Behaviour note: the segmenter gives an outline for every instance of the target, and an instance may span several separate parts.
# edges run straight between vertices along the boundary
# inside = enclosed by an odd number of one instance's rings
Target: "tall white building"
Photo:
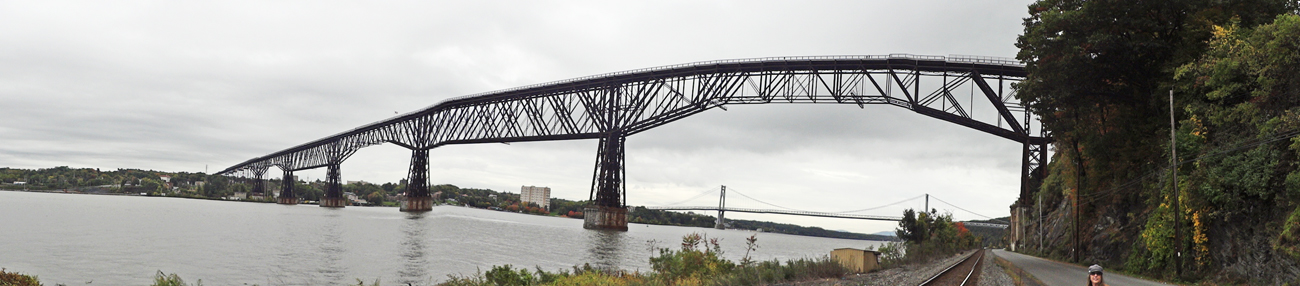
[[[549,206],[550,188],[548,187],[523,186],[521,189],[521,200],[524,202],[530,202],[538,205],[547,210],[550,210]]]

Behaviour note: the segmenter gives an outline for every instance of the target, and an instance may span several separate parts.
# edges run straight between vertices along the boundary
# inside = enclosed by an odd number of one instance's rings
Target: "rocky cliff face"
[[[1258,283],[1278,285],[1300,281],[1300,263],[1294,258],[1273,248],[1287,212],[1279,210],[1260,212],[1215,220],[1205,225],[1209,248],[1205,257],[1208,261],[1198,263],[1193,255],[1187,254],[1183,281],[1209,281],[1229,283]],[[1172,264],[1167,272],[1154,272],[1136,267],[1145,256],[1141,252],[1146,251],[1138,238],[1152,211],[1139,204],[1130,202],[1101,207],[1094,214],[1080,214],[1085,220],[1080,234],[1083,245],[1079,264],[1100,264],[1127,271],[1137,272],[1172,279]],[[1071,200],[1059,199],[1045,201],[1041,221],[1032,205],[1026,224],[1028,235],[1026,252],[1070,262],[1073,244]],[[1039,246],[1040,229],[1042,234],[1042,250]]]

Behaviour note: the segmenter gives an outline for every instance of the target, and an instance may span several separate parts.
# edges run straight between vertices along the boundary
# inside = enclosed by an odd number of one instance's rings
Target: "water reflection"
[[[446,280],[448,275],[473,275],[504,263],[531,270],[536,266],[551,271],[589,263],[598,267],[617,266],[627,271],[649,270],[647,241],[657,241],[657,247],[675,249],[684,234],[704,232],[721,239],[728,259],[739,260],[744,254],[744,239],[754,233],[681,227],[634,225],[635,229],[624,233],[581,229],[582,220],[525,215],[469,208],[444,206],[423,214],[399,213],[395,208],[324,208],[309,205],[289,206],[284,205],[124,196],[70,195],[0,191],[0,218],[23,217],[0,221],[0,265],[10,261],[31,262],[20,271],[40,274],[45,285],[72,285],[95,279],[93,285],[149,285],[155,270],[178,273],[186,279],[199,279],[214,285],[356,285],[356,277],[369,283],[378,278],[382,285],[427,285]],[[833,249],[879,245],[872,242],[766,234],[759,234],[760,251],[750,255],[758,260],[789,259],[823,255]],[[77,247],[51,242],[50,237],[69,237],[68,241],[86,241],[106,245],[147,246],[123,250]],[[176,236],[178,231],[202,238],[188,242]],[[153,264],[160,269],[140,269]],[[25,229],[15,233],[6,229]]]
[[[422,278],[428,277],[429,273],[427,270],[430,266],[426,253],[425,236],[427,228],[426,221],[423,219],[426,214],[422,213],[408,213],[401,226],[401,231],[404,235],[401,244],[400,255],[403,259],[403,263],[402,268],[397,272],[400,276],[400,280],[398,284],[420,284]]]
[[[346,255],[347,249],[342,238],[343,227],[340,222],[341,218],[341,209],[329,209],[324,216],[322,227],[319,238],[320,239],[314,243],[318,246],[321,257],[316,271],[326,278],[327,283],[331,285],[337,285],[343,282],[347,272],[345,268],[341,264],[342,259]]]
[[[587,248],[588,254],[585,261],[592,261],[592,266],[602,269],[619,269],[624,258],[624,252],[628,248],[627,241],[629,239],[626,232],[619,231],[599,230],[590,230],[585,232],[587,233],[588,246]]]

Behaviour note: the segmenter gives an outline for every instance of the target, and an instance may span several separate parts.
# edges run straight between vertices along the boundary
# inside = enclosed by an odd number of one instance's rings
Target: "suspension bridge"
[[[852,213],[874,210],[897,205],[925,197],[926,201],[924,210],[929,210],[929,201],[931,196],[927,194],[880,206],[863,209],[838,212],[824,212],[792,209],[759,200],[732,189],[731,191],[741,196],[757,202],[782,209],[765,209],[726,207],[728,189],[724,185],[718,190],[719,196],[718,206],[676,206],[683,203],[697,199],[705,195],[712,194],[712,190],[703,192],[690,199],[667,206],[647,206],[646,209],[653,210],[684,211],[718,211],[716,228],[722,229],[726,226],[725,213],[731,212],[789,215],[832,218],[886,221],[901,221],[903,217],[862,214],[854,214]],[[971,222],[962,222],[965,226],[1000,228],[1005,229],[1010,225],[999,223]],[[935,198],[937,200],[955,208],[992,220],[993,218],[976,213]]]

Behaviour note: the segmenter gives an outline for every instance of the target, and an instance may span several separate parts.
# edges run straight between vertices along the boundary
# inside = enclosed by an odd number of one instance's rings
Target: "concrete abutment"
[[[401,212],[418,212],[431,211],[432,209],[433,201],[432,197],[426,196],[424,197],[408,197],[400,202],[400,208],[399,208]]]
[[[289,197],[281,196],[277,198],[277,202],[278,204],[289,205],[295,205],[299,203],[298,198],[294,197]]]
[[[583,226],[585,229],[610,230],[627,231],[627,208],[622,207],[587,206],[584,210],[584,222]]]
[[[334,207],[341,208],[347,206],[348,202],[346,198],[334,198],[326,197],[321,199],[318,206],[325,207]]]

